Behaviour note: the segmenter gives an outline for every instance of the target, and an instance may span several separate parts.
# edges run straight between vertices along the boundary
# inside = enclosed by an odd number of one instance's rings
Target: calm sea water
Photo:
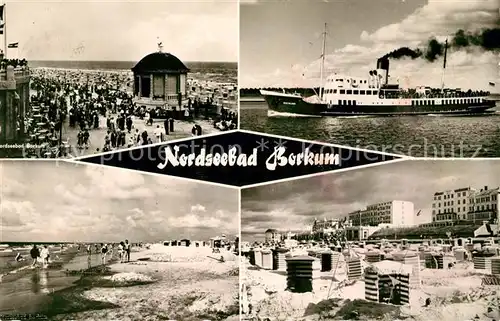
[[[15,274],[11,274],[3,277],[0,286],[0,315],[34,313],[42,308],[50,302],[49,294],[56,291],[72,286],[75,281],[80,278],[77,276],[69,276],[64,273],[65,270],[76,270],[87,269],[89,266],[89,261],[87,255],[73,257],[71,261],[63,265],[61,269],[42,269],[38,268],[32,269],[27,269]],[[96,266],[101,264],[101,257],[98,253],[90,256],[90,262],[91,266]]]
[[[240,123],[242,129],[323,142],[417,157],[500,157],[500,102],[497,101],[496,113],[492,115],[467,117],[427,116],[377,117],[330,117],[312,118],[290,117],[268,117],[268,108],[266,102],[241,102],[240,112],[241,116]]]
[[[29,66],[34,68],[39,67],[53,68],[76,69],[99,70],[125,70],[129,71],[137,62],[131,61],[29,61]],[[191,73],[199,73],[208,74],[206,73],[217,75],[217,74],[229,76],[231,78],[237,78],[237,62],[185,62],[185,63],[191,71]]]

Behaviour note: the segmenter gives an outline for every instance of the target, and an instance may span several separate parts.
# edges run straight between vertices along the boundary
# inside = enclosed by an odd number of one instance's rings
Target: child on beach
[[[118,248],[118,252],[120,260],[120,263],[123,263],[125,254],[124,249],[125,245],[123,241],[122,240],[119,244]]]

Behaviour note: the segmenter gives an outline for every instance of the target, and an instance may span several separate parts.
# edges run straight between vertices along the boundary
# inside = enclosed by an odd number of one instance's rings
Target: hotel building
[[[432,225],[448,225],[460,222],[476,224],[480,224],[484,221],[498,221],[499,217],[499,205],[500,207],[499,196],[500,192],[499,188],[490,189],[486,186],[478,191],[469,187],[452,190],[438,192],[434,193],[432,205]]]
[[[348,220],[351,222],[352,226],[377,226],[380,224],[389,224],[396,227],[413,226],[415,214],[414,211],[414,205],[412,202],[404,201],[393,201],[385,202],[369,205],[363,210],[359,210],[348,214]]]

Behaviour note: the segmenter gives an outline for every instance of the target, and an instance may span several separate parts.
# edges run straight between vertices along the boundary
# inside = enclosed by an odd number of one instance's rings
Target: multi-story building
[[[481,223],[484,221],[488,221],[492,223],[498,223],[500,220],[499,214],[500,200],[500,188],[488,189],[487,185],[483,189],[471,195],[470,202],[469,211],[467,215],[467,220],[476,223]]]
[[[265,231],[265,242],[268,243],[280,242],[281,240],[281,234],[275,229],[269,229]]]
[[[470,203],[470,198],[475,192],[475,190],[469,187],[452,190],[443,191],[434,193],[432,207],[432,222],[445,222],[466,221]]]
[[[395,200],[386,202],[369,205],[363,210],[359,210],[348,214],[348,220],[351,222],[352,226],[377,226],[380,224],[390,224],[396,226],[410,226],[414,225],[414,219],[415,215],[414,210],[414,205],[412,202]]]
[[[469,187],[439,192],[434,194],[432,206],[432,224],[445,225],[461,222],[476,223],[480,224],[483,221],[498,221],[499,217],[499,188],[490,189],[486,186],[478,191]]]

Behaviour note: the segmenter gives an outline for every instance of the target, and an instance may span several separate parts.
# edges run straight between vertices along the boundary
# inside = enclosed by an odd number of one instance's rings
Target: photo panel
[[[465,1],[405,0],[369,1],[363,0],[343,1],[291,1],[243,0],[240,6],[240,77],[241,129],[331,143],[417,157],[500,157],[499,133],[500,102],[500,38],[498,0]]]
[[[242,320],[446,320],[499,320],[498,292],[500,281],[499,211],[500,203],[500,160],[412,160],[243,189],[241,196],[241,249],[242,257],[240,290],[241,296]]]
[[[0,207],[1,211],[0,256],[0,318],[30,320],[239,320],[239,281],[239,190],[170,177],[147,174],[116,168],[51,161],[4,161],[0,162]]]
[[[85,1],[53,2],[8,1],[0,6],[1,36],[3,45],[0,57],[0,158],[71,158],[228,130],[237,128],[238,112],[237,84],[238,20],[238,1],[169,1]]]

